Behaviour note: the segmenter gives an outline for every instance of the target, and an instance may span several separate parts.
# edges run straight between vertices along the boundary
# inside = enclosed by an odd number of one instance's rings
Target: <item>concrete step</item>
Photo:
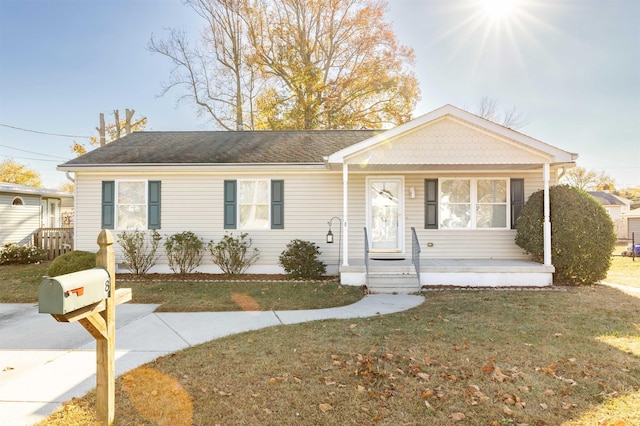
[[[398,293],[405,294],[419,292],[420,288],[416,274],[412,273],[370,272],[367,289],[372,293]]]

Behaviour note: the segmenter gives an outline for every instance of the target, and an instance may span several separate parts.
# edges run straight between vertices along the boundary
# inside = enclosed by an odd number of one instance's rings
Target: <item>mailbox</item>
[[[96,303],[101,301],[109,296],[110,286],[110,278],[106,269],[99,267],[54,277],[44,277],[40,284],[39,291],[39,313],[60,314],[65,314]]]

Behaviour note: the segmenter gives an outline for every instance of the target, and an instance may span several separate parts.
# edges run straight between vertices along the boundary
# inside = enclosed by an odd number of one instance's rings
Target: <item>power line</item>
[[[67,158],[45,154],[43,154],[36,152],[20,149],[5,145],[1,144],[0,145],[0,146],[4,147],[18,151],[25,152],[31,154],[33,154],[47,157],[60,159],[65,160],[67,160]]]
[[[82,138],[89,139],[93,137],[91,136],[73,135],[61,134],[46,132],[28,129],[26,129],[14,126],[3,124],[0,123],[0,127],[1,126],[18,130],[35,133],[53,136],[67,137],[72,138]]]
[[[22,157],[16,157],[4,156],[4,155],[0,157],[4,157],[6,159],[12,159],[29,160],[40,161],[47,162],[51,162],[58,163],[62,160],[53,160],[36,158]]]

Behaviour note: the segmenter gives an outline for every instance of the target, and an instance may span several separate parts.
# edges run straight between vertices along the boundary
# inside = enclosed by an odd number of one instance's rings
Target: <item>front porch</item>
[[[364,258],[349,259],[349,266],[340,266],[341,283],[347,285],[366,285],[371,292],[394,292],[403,293],[420,291],[423,287],[436,286],[482,287],[542,287],[552,285],[553,266],[520,259],[450,259],[420,258],[420,279],[418,280],[416,269],[410,257],[379,260],[370,257],[366,263]]]

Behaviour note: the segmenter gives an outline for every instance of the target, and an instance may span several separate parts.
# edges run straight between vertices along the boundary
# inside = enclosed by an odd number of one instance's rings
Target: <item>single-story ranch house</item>
[[[489,286],[544,286],[552,283],[550,205],[545,199],[545,264],[534,263],[514,242],[514,221],[530,194],[555,184],[561,171],[575,165],[575,155],[455,107],[447,105],[390,130],[136,132],[58,166],[59,170],[75,173],[76,216],[75,249],[97,251],[96,239],[101,229],[112,229],[115,236],[124,229],[158,229],[163,237],[190,230],[206,241],[217,241],[228,232],[237,236],[246,232],[260,252],[260,260],[249,269],[249,273],[283,273],[277,258],[293,238],[316,242],[330,273],[339,273],[342,284],[367,285],[375,291],[390,291],[434,285]],[[199,272],[221,272],[206,253]],[[151,272],[171,272],[163,256]],[[119,270],[124,272],[123,257],[115,243]],[[329,230],[335,243],[327,243]]]

